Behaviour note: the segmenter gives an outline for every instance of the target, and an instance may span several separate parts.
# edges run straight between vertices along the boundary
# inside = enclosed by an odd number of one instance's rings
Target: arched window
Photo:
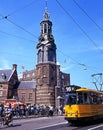
[[[39,50],[38,55],[38,63],[42,62],[42,52],[43,51]]]
[[[49,49],[48,54],[48,61],[52,61],[55,62],[55,54],[53,49]]]
[[[48,33],[48,24],[46,22],[44,25],[44,33]]]

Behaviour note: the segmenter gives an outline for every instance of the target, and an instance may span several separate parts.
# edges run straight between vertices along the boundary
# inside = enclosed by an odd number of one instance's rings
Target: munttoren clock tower
[[[44,16],[43,14],[43,19],[40,24],[41,28],[41,32],[39,37],[39,41],[37,45],[37,57],[36,74],[37,89],[36,92],[36,104],[41,104],[50,105],[54,106],[55,104],[55,87],[57,84],[57,75],[56,54],[56,46],[54,42],[54,38],[52,34],[52,21],[51,23],[50,18],[47,7],[45,10]]]

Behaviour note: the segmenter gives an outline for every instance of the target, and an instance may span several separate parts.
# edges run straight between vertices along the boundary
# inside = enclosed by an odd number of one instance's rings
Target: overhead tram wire
[[[56,0],[57,3],[62,9],[72,20],[83,33],[92,43],[98,50],[103,56],[103,52],[98,46],[95,42],[93,39],[92,41],[92,39],[85,31],[77,22],[74,18],[62,5],[58,0]]]
[[[78,62],[78,61],[71,57],[63,53],[61,50],[57,49],[60,53],[61,52],[62,55],[68,58],[69,58],[74,62],[79,65],[84,65]]]
[[[28,33],[33,36],[37,38],[39,37],[35,36],[35,35],[24,28],[18,25],[9,19],[8,20],[8,16],[12,16],[11,15],[16,13],[23,9],[27,8],[28,7],[33,4],[35,0],[33,0],[33,1],[23,7],[20,8],[16,10],[5,16],[4,17],[1,13],[0,15],[2,18],[0,20],[5,19],[9,21],[9,22],[13,24],[27,33]],[[17,36],[16,36],[14,37],[19,37]],[[22,39],[24,39],[23,37]]]
[[[29,39],[19,36],[5,32],[1,30],[0,29],[0,33],[2,33],[6,35],[7,35],[18,38],[29,41],[34,43],[36,41],[34,41],[30,39]]]
[[[103,29],[91,18],[88,14],[79,4],[79,2],[78,4],[76,0],[73,0],[73,2],[77,5],[80,10],[82,10],[83,13],[95,24],[97,28],[103,32]]]
[[[8,20],[8,16],[4,16],[3,19],[7,19],[6,20],[14,25],[27,33],[32,36],[36,38],[39,38],[36,36],[35,35],[24,28],[18,25],[9,19]]]
[[[2,20],[2,15],[0,14],[1,17],[0,20]]]
[[[33,1],[22,7],[18,9],[17,9],[14,11],[8,14],[7,16],[10,16],[18,12],[19,12],[24,9],[30,6],[34,3],[35,0],[33,0]]]
[[[70,56],[67,55],[62,52],[61,50],[57,49],[64,57],[65,55],[65,60],[71,59],[74,63],[71,64],[76,64],[84,68],[84,70],[87,70],[89,67],[90,70],[97,71],[99,70],[99,68],[92,66],[87,65],[83,63],[78,62],[78,61]],[[67,58],[66,59],[66,57],[67,57]]]
[[[18,25],[11,21],[6,18],[8,18],[8,16],[4,16],[0,14],[0,15],[2,18],[3,19],[7,19],[9,22],[12,22],[12,24],[16,24],[14,25],[16,26],[23,30],[24,31],[25,31],[34,37],[34,35],[37,39],[37,36],[36,36],[22,27]],[[9,32],[5,32],[1,30],[0,31],[1,33],[15,37],[26,40],[33,42],[35,41],[28,39],[27,39],[23,37],[12,34],[8,33]]]

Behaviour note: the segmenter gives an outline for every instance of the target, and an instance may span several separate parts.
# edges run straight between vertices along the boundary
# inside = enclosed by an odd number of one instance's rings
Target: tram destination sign
[[[76,89],[81,88],[81,87],[74,85],[69,85],[71,86],[66,86],[66,92],[76,91]]]

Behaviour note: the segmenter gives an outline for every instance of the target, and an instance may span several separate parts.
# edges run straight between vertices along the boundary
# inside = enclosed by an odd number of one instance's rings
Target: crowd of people
[[[32,115],[37,116],[49,116],[58,115],[62,115],[63,113],[63,108],[62,106],[56,107],[45,105],[38,105],[40,104],[34,105],[36,104],[32,105],[27,105],[21,104],[23,105],[17,105],[17,106],[13,108],[11,104],[10,103],[8,107],[5,107],[2,103],[0,106],[0,115],[3,116],[4,116],[4,115],[7,111],[12,112],[13,117],[17,117],[24,118],[22,117],[34,116]]]

